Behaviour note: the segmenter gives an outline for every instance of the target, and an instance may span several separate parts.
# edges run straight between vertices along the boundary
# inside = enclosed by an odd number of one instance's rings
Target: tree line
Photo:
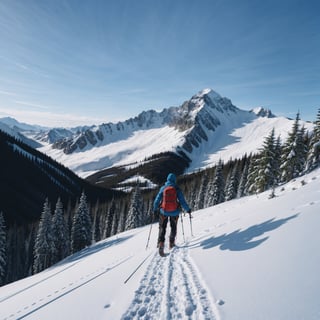
[[[60,197],[56,202],[54,210],[48,199],[44,201],[40,222],[21,226],[14,226],[7,231],[3,214],[0,212],[0,283],[5,284],[41,271],[68,256],[96,242],[127,230],[145,225],[155,221],[157,217],[152,214],[152,204],[157,190],[143,190],[137,181],[136,185],[129,194],[115,196],[111,199],[103,202],[90,203],[83,191],[75,207],[68,206],[64,208]],[[319,108],[313,132],[309,133],[300,123],[300,117],[298,113],[286,140],[282,142],[280,137],[276,137],[274,128],[265,139],[261,147],[256,154],[245,155],[242,159],[230,159],[226,164],[221,160],[213,167],[180,177],[177,182],[183,191],[188,202],[195,211],[237,198],[270,190],[270,197],[274,196],[275,187],[311,171],[320,166],[320,110]]]

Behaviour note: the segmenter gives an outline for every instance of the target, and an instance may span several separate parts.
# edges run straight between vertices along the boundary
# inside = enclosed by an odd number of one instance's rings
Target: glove
[[[191,214],[191,209],[190,209],[186,212],[189,214]]]

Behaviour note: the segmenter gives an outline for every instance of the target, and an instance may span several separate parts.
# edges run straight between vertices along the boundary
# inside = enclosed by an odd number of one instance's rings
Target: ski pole
[[[192,218],[191,213],[189,213],[190,227],[191,233],[192,238],[193,236],[192,223]]]
[[[185,238],[184,229],[183,222],[182,213],[181,215],[181,223],[182,229],[183,239],[185,243]]]
[[[137,271],[144,263],[151,255],[154,252],[152,252],[148,255],[146,255],[148,256],[144,258],[144,259],[136,268],[128,277],[124,282],[125,285],[130,279]]]
[[[154,212],[152,215],[152,219],[151,223],[148,237],[146,247],[146,251],[147,249],[149,244],[150,238],[152,227],[152,226],[154,219]]]

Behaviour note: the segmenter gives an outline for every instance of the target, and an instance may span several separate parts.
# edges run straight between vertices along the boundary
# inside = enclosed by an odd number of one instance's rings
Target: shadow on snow
[[[221,250],[239,251],[243,251],[255,248],[267,240],[270,236],[266,236],[260,239],[254,240],[255,238],[263,236],[266,233],[274,230],[280,227],[289,221],[293,219],[298,217],[298,213],[289,217],[283,219],[275,220],[274,218],[266,221],[260,224],[255,225],[248,228],[244,230],[237,230],[229,234],[225,234],[217,237],[211,237],[199,243],[199,245],[204,249],[208,249],[219,246]]]

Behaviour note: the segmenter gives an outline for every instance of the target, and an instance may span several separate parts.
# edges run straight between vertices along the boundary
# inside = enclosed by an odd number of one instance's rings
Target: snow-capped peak
[[[270,109],[269,109],[262,107],[257,107],[253,109],[249,112],[251,112],[257,115],[257,116],[270,118],[274,118],[275,116]]]
[[[217,92],[210,88],[208,88],[201,90],[196,96],[200,97],[199,98],[203,97],[207,95],[208,96],[213,100],[218,100],[222,98]]]

